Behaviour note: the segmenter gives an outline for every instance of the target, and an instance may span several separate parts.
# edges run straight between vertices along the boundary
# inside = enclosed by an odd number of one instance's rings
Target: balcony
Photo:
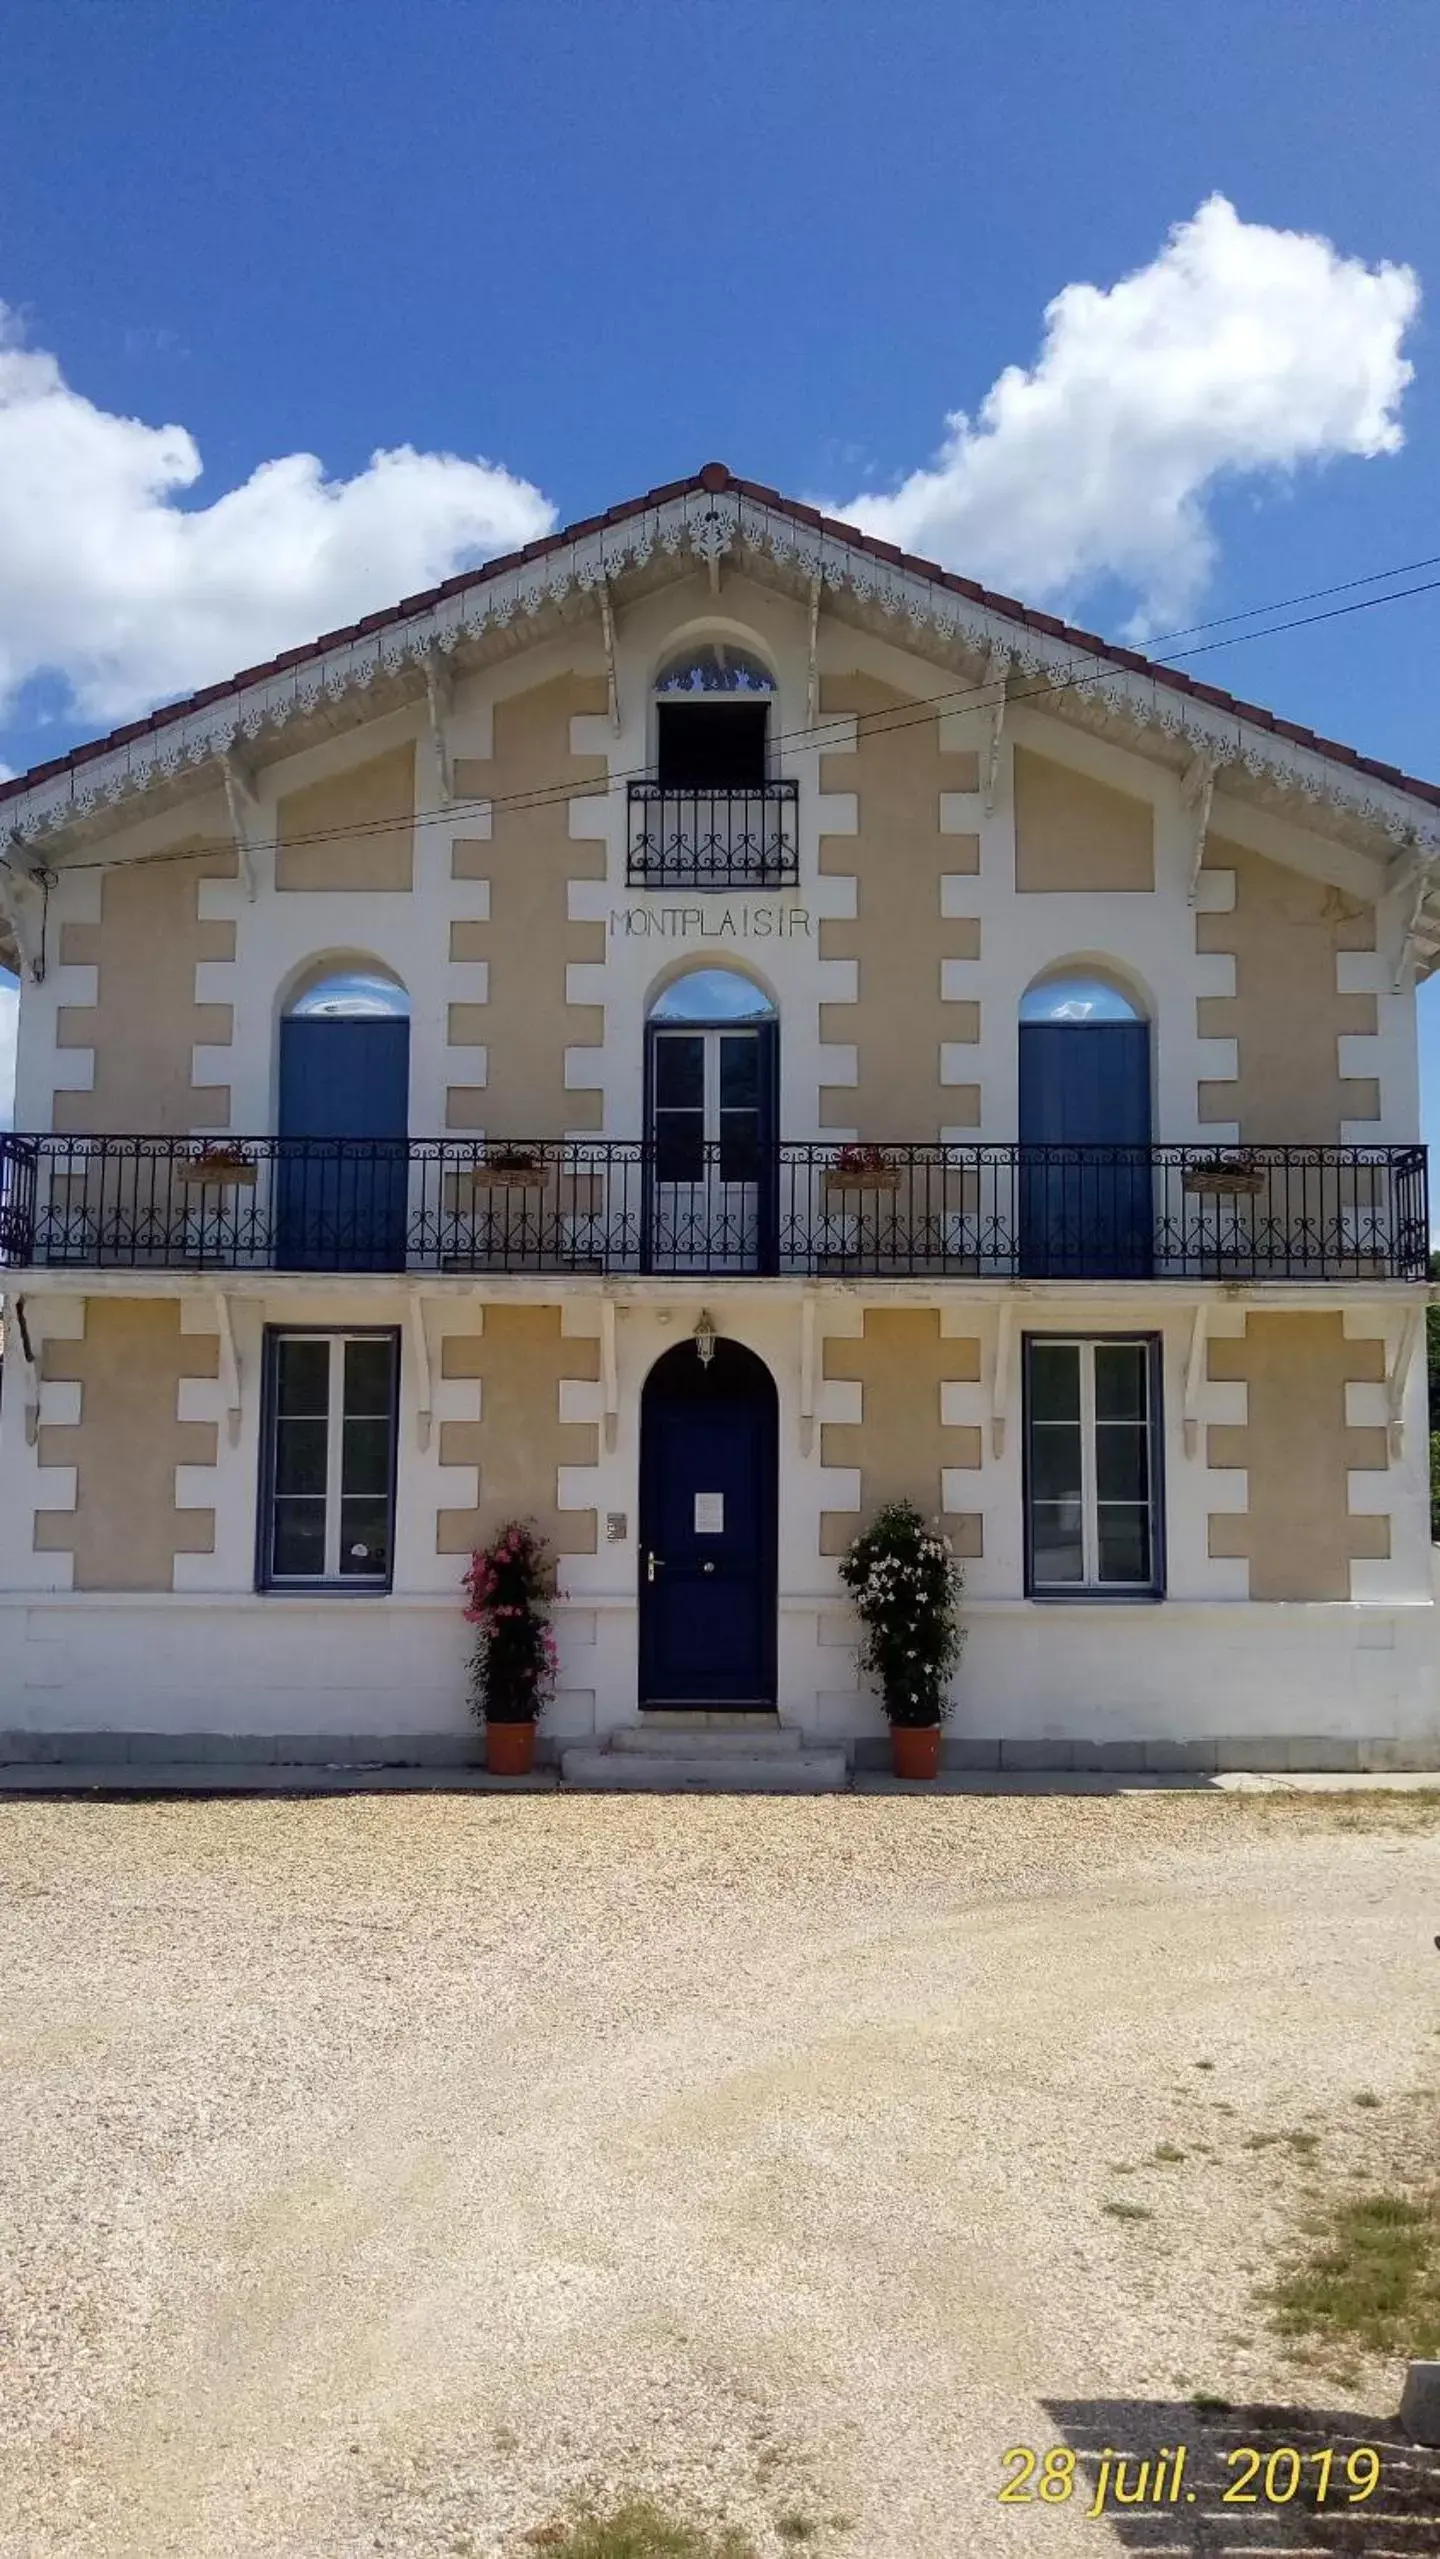
[[[743,787],[673,788],[649,781],[631,781],[628,790],[627,886],[671,890],[767,890],[798,883],[798,784],[792,778]]]
[[[650,1141],[489,1142],[463,1138],[399,1141],[44,1136],[0,1134],[0,1268],[49,1270],[224,1273],[283,1271],[434,1275],[559,1274],[1185,1282],[1423,1281],[1429,1264],[1426,1162],[1424,1147],[1076,1147],[1003,1144],[705,1144],[675,1180]]]

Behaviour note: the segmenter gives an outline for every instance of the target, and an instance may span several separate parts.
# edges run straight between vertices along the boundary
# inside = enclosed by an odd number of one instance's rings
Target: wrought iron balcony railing
[[[0,1264],[13,1269],[643,1274],[1192,1281],[1423,1280],[1429,1232],[1424,1147],[1073,1147],[1006,1144],[698,1144],[688,1152],[637,1141],[211,1139],[0,1134]]]
[[[627,884],[633,887],[710,890],[767,889],[792,885],[798,882],[798,783],[790,778],[746,788],[672,789],[651,781],[632,781],[628,787]]]

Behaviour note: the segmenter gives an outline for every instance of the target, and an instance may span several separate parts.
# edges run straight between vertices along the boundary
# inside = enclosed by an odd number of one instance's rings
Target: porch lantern
[[[702,1309],[695,1326],[693,1336],[697,1354],[702,1367],[707,1370],[713,1361],[717,1342],[717,1333],[713,1319],[707,1311]]]

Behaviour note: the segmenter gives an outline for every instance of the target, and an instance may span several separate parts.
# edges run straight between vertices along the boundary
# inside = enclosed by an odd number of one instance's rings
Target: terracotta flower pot
[[[490,1773],[505,1776],[521,1776],[530,1774],[534,1765],[535,1725],[533,1719],[520,1722],[486,1722],[486,1765]]]
[[[939,1772],[941,1729],[939,1725],[917,1727],[892,1724],[891,1733],[893,1774],[898,1778],[913,1780],[933,1780]]]

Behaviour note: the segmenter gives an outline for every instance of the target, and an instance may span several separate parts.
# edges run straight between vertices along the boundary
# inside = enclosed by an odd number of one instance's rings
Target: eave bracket
[[[986,739],[984,806],[987,815],[993,814],[997,790],[1000,758],[1008,702],[1007,689],[1010,661],[1006,653],[994,650],[987,661],[984,684],[994,695],[984,708]]]
[[[1426,901],[1434,881],[1436,857],[1416,850],[1414,865],[1401,882],[1401,889],[1410,891],[1410,904],[1392,982],[1392,991],[1398,994],[1402,991],[1412,964]]]
[[[227,1436],[231,1448],[238,1446],[242,1425],[242,1391],[240,1367],[233,1329],[230,1301],[224,1292],[216,1294],[215,1307],[219,1340],[219,1373],[225,1397]]]
[[[615,620],[613,602],[608,578],[601,576],[597,589],[606,666],[607,710],[612,733],[618,735],[621,727],[617,671]]]
[[[1418,1347],[1425,1325],[1425,1308],[1416,1305],[1407,1311],[1393,1354],[1386,1382],[1388,1447],[1392,1458],[1403,1455],[1405,1438],[1404,1409],[1409,1379]]]
[[[424,662],[424,675],[428,718],[437,784],[442,801],[448,804],[452,798],[452,774],[446,726],[453,699],[453,668],[441,650],[433,648],[426,651]]]
[[[604,1447],[607,1454],[613,1453],[617,1443],[619,1407],[616,1311],[615,1299],[607,1293],[600,1298],[600,1354]]]
[[[257,892],[257,879],[254,864],[254,847],[259,839],[263,814],[254,790],[253,774],[233,744],[222,752],[220,761],[232,834],[247,902],[254,904]]]
[[[817,1322],[817,1304],[813,1293],[802,1297],[800,1312],[800,1370],[799,1433],[801,1454],[808,1458],[813,1453],[815,1433]]]
[[[13,850],[0,858],[0,909],[13,934],[22,974],[34,984],[42,983],[45,973],[43,932],[37,931],[29,900],[32,893],[28,876],[18,866]]]
[[[38,1440],[41,1383],[39,1364],[28,1325],[26,1298],[18,1294],[12,1302],[14,1318],[25,1382],[24,1401],[24,1434],[26,1445],[33,1448]]]
[[[422,1453],[430,1447],[433,1424],[433,1365],[427,1317],[427,1301],[423,1291],[411,1290],[407,1298],[408,1324],[415,1365],[416,1422],[417,1445]]]
[[[814,729],[818,716],[818,627],[823,581],[817,573],[811,580],[809,595],[808,645],[806,709],[807,727]]]
[[[1200,874],[1204,859],[1218,765],[1214,757],[1204,750],[1196,752],[1181,779],[1180,792],[1182,804],[1192,817],[1193,831],[1189,850],[1190,864],[1188,903],[1193,907],[1197,900]]]
[[[1191,1459],[1198,1454],[1200,1442],[1199,1403],[1205,1374],[1210,1305],[1203,1299],[1193,1311],[1184,1390],[1183,1429],[1185,1455]]]
[[[1001,1301],[998,1316],[991,1394],[991,1425],[992,1455],[998,1459],[1004,1456],[1014,1364],[1016,1310],[1013,1298],[1007,1297]]]

